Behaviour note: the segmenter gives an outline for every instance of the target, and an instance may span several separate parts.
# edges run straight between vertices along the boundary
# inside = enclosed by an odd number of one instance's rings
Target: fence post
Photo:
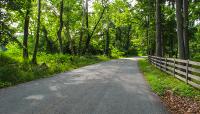
[[[150,55],[148,55],[148,60],[151,65],[150,59]]]
[[[159,56],[159,65],[160,71],[162,67],[161,66],[161,60]]]
[[[160,70],[162,70],[161,67],[162,69],[161,62],[161,58],[159,56],[159,64]]]
[[[151,55],[148,56],[148,57],[150,64],[152,64],[151,61]]]
[[[173,73],[175,77],[175,57],[174,59],[174,70]]]
[[[189,64],[189,60],[187,60],[186,67],[186,82],[188,85],[188,70]]]
[[[167,58],[165,58],[165,69],[167,72]]]

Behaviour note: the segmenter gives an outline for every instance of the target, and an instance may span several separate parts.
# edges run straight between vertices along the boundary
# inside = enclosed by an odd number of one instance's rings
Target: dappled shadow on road
[[[124,111],[128,113],[135,112],[144,112],[146,108],[148,113],[149,110],[156,110],[160,111],[163,109],[158,109],[157,104],[160,105],[149,90],[137,67],[137,63],[136,61],[141,58],[123,58],[125,59],[113,60],[111,61],[84,67],[73,71],[59,74],[55,77],[34,81],[4,90],[0,90],[0,97],[6,99],[0,99],[0,105],[2,106],[0,109],[0,113],[11,110],[7,110],[7,106],[8,107],[12,108],[12,111],[22,114],[33,112],[47,113],[51,114],[56,113],[69,113],[71,114],[95,112],[96,113],[118,113]],[[151,107],[155,102],[156,106]],[[138,108],[143,110],[137,110]]]

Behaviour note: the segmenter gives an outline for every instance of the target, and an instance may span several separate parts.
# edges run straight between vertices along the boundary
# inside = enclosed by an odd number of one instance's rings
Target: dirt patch
[[[166,91],[164,95],[161,98],[172,114],[200,114],[200,101],[199,101],[189,98],[182,97],[174,95],[173,92],[168,90],[169,91]]]

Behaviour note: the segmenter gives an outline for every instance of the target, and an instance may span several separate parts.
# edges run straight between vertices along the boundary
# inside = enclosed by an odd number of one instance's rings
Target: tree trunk
[[[161,4],[160,0],[156,0],[156,56],[161,57],[162,55],[162,45],[161,42],[162,44],[161,33]]]
[[[31,0],[29,0],[28,6],[26,12],[25,20],[24,25],[24,33],[23,46],[26,48],[23,48],[23,56],[24,60],[27,60],[28,58],[28,37],[29,33],[28,28],[29,30],[29,22],[30,18],[29,13],[30,15],[30,10]]]
[[[69,47],[68,47],[70,51],[71,54],[75,54],[75,52],[73,48],[74,46],[73,45],[72,38],[70,34],[69,21],[68,19],[67,22],[65,26],[66,30],[66,35],[68,39],[69,43]]]
[[[103,17],[104,13],[106,9],[106,7],[103,8],[103,11],[102,11],[100,16],[97,22],[92,30],[91,35],[89,31],[88,20],[88,0],[85,1],[87,1],[86,4],[86,20],[87,34],[86,45],[84,51],[84,53],[88,51],[90,43],[90,41],[92,37],[93,36],[96,29],[98,25]]]
[[[61,0],[60,3],[60,26],[58,31],[57,34],[60,46],[60,53],[63,53],[63,50],[62,39],[61,35],[63,26],[63,0]]]
[[[189,45],[188,30],[188,7],[189,3],[188,0],[183,0],[183,27],[184,25],[183,30],[183,35],[185,50],[185,59],[189,59]]]
[[[43,26],[43,31],[42,29],[46,42],[46,51],[52,53],[53,53],[53,43],[50,39],[49,41],[48,34],[48,32],[45,26]]]
[[[37,25],[36,38],[35,46],[33,55],[32,62],[33,64],[37,64],[37,59],[36,56],[37,58],[37,53],[39,41],[40,31],[40,18],[41,14],[40,16],[41,12],[41,0],[38,0],[38,12],[37,21]]]
[[[121,42],[122,34],[122,32],[121,27],[116,27],[115,40],[113,45],[116,47],[119,47],[119,42]]]
[[[82,43],[84,30],[84,21],[85,11],[84,4],[84,0],[82,0],[82,22],[81,26],[80,35],[79,45],[78,54],[80,55],[82,52]]]
[[[125,50],[128,51],[130,47],[130,40],[131,30],[132,26],[130,25],[129,24],[127,34],[127,38]]]
[[[82,53],[82,47],[83,35],[83,31],[84,33],[83,28],[81,28],[80,32],[81,30],[80,35],[80,37],[78,50],[78,54],[81,55]]]
[[[89,26],[88,13],[88,0],[86,0],[86,9],[85,13],[86,19],[86,29],[87,33],[86,44],[84,51],[84,53],[88,51],[90,40]]]
[[[185,59],[185,55],[184,51],[185,51],[184,45],[183,32],[183,24],[182,9],[182,4],[181,0],[176,0],[176,12],[177,26],[177,30],[178,44],[178,55],[180,59]]]
[[[106,55],[109,56],[109,48],[110,40],[109,27],[109,20],[108,20],[106,34],[106,39],[105,52]]]
[[[150,55],[150,44],[149,31],[150,27],[149,29],[150,25],[150,17],[148,13],[147,20],[146,19],[147,23],[146,33],[147,43],[147,54]]]

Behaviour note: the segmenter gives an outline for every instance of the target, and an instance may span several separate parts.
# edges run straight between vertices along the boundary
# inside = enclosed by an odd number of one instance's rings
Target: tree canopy
[[[42,52],[52,54],[59,53],[77,55],[99,55],[104,54],[108,56],[129,55],[145,55],[149,54],[153,55],[171,57],[178,57],[184,59],[200,59],[199,45],[200,29],[200,21],[199,16],[200,12],[200,3],[196,0],[184,0],[181,2],[178,0],[1,0],[0,4],[1,8],[0,13],[0,40],[1,50],[11,50],[10,45],[17,44],[14,49],[23,50],[22,55],[23,59],[33,59],[34,64],[36,61],[37,53]]]

